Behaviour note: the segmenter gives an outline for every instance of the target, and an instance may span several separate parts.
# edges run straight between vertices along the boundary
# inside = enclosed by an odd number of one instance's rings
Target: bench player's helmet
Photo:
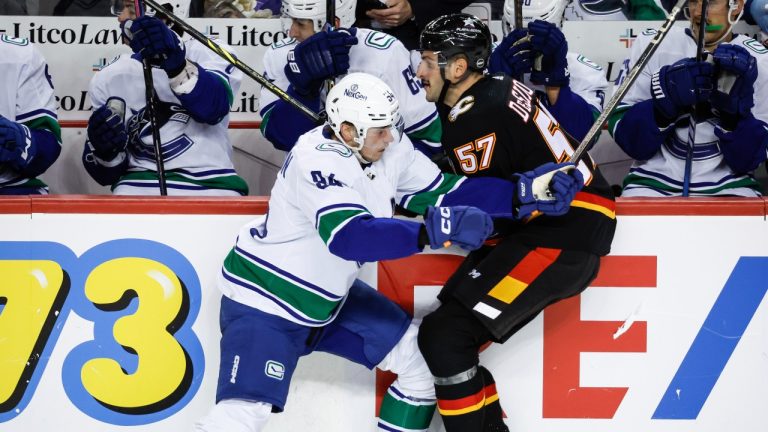
[[[320,32],[326,24],[326,0],[282,0],[281,12],[282,18],[299,19],[307,19],[312,21],[315,32]],[[355,16],[356,0],[336,0],[336,8],[335,12],[339,22],[339,27],[348,28],[354,24],[355,20]]]

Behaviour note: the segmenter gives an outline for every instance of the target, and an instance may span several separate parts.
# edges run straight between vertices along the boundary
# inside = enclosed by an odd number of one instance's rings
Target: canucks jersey
[[[602,67],[588,58],[577,53],[569,51],[566,56],[570,78],[569,86],[572,92],[578,95],[586,101],[597,115],[602,111],[604,102],[609,89],[609,85]],[[523,81],[525,85],[539,92],[544,92],[544,86],[530,83],[530,74],[526,73]]]
[[[441,128],[434,104],[427,101],[425,93],[411,66],[410,55],[400,41],[388,34],[369,29],[357,28],[358,43],[352,46],[349,51],[350,63],[348,73],[363,72],[380,78],[391,87],[400,103],[400,112],[403,118],[405,127],[404,131],[409,137],[417,149],[421,150],[428,154],[432,154],[440,149]],[[264,75],[278,87],[286,91],[290,83],[284,72],[287,61],[287,54],[299,43],[294,38],[287,38],[273,44],[266,52],[263,61],[265,70]],[[269,112],[278,98],[267,89],[262,88],[259,101],[261,117],[267,122]],[[344,76],[337,76],[336,81],[340,80]],[[326,99],[322,94],[321,100]]]
[[[56,143],[60,149],[61,133],[57,118],[53,84],[46,61],[37,49],[26,39],[15,39],[1,33],[0,38],[0,77],[2,81],[3,94],[0,98],[0,115],[12,121],[24,124],[31,129],[40,129],[49,131],[56,137]],[[48,187],[41,181],[35,178],[29,178],[3,163],[0,167],[0,187],[17,187],[35,189],[44,194]]]
[[[605,21],[612,20],[616,21],[631,20],[665,20],[666,14],[659,0],[574,0],[568,2],[564,12],[565,20]]]
[[[751,174],[737,174],[726,164],[714,129],[720,120],[708,111],[707,115],[700,117],[696,129],[690,187],[690,195],[712,196],[719,195],[731,195],[752,197],[760,195],[760,187]],[[674,126],[674,131],[666,135],[660,149],[649,159],[634,162],[624,182],[623,196],[678,196],[682,194],[683,180],[688,143],[688,115],[679,117]],[[652,99],[651,88],[652,75],[664,65],[669,65],[683,58],[696,57],[696,42],[686,28],[672,27],[669,32],[636,80],[611,119],[611,133],[615,136],[617,128],[621,127],[622,116],[635,104]],[[754,85],[754,105],[752,113],[756,119],[764,122],[768,121],[768,50],[757,41],[744,35],[736,35],[730,43],[744,47],[757,61],[759,74]],[[624,74],[633,67],[639,56],[656,33],[654,29],[647,29],[636,40],[629,59],[625,64]],[[658,128],[654,122],[647,128]]]
[[[232,148],[228,134],[229,114],[215,125],[196,121],[187,111],[171,89],[167,74],[161,69],[153,68],[152,73],[158,105],[156,113],[169,194],[176,195],[247,194],[247,184],[236,174],[232,161]],[[135,55],[124,54],[96,74],[91,81],[89,93],[94,107],[102,107],[111,98],[120,99],[126,103],[125,124],[129,136],[127,172],[112,186],[115,194],[128,194],[141,193],[149,187],[158,188],[152,131],[145,110],[146,104],[142,65]],[[188,39],[184,44],[186,48],[186,58],[213,74],[225,84],[230,101],[239,88],[243,74],[197,41]],[[84,163],[101,164],[105,163],[92,156]]]
[[[220,286],[225,296],[241,303],[304,325],[315,326],[324,325],[333,319],[355,278],[362,263],[346,260],[332,253],[331,248],[344,248],[335,244],[337,233],[353,219],[368,215],[379,218],[391,218],[395,201],[421,214],[425,206],[439,204],[445,194],[457,188],[466,178],[441,174],[436,166],[420,152],[415,151],[408,137],[404,135],[401,141],[390,145],[379,160],[363,167],[348,147],[330,138],[327,127],[320,126],[302,135],[285,160],[270,195],[268,214],[242,227],[235,246],[226,258],[221,273]],[[365,237],[352,241],[365,242]]]
[[[455,168],[459,173],[469,176],[488,176],[513,179],[515,174],[529,171],[547,162],[561,162],[571,155],[578,143],[570,140],[559,128],[559,124],[537,99],[533,90],[503,74],[484,77],[464,92],[453,108],[439,102],[438,107],[443,124],[443,145]],[[585,186],[572,202],[570,211],[565,215],[556,217],[542,216],[536,217],[523,224],[514,223],[504,233],[516,235],[520,240],[537,246],[585,251],[601,255],[608,254],[615,227],[615,206],[610,187],[587,153],[577,165],[585,180]]]

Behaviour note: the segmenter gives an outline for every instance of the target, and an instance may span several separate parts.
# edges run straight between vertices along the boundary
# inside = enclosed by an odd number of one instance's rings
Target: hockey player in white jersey
[[[565,20],[603,21],[646,20],[662,20],[666,19],[666,13],[663,7],[661,0],[569,0],[565,9]]]
[[[154,88],[158,102],[156,113],[166,177],[168,195],[202,195],[235,196],[247,195],[248,188],[245,182],[235,171],[232,161],[232,147],[228,136],[229,110],[243,74],[195,40],[180,42],[176,33],[157,17],[145,16],[136,19],[132,4],[116,0],[118,4],[114,11],[119,13],[118,20],[134,54],[120,56],[92,78],[89,91],[94,109],[88,124],[88,136],[82,158],[87,171],[99,184],[112,186],[113,193],[120,195],[159,195],[159,186],[151,128],[146,111],[145,88],[141,61],[142,55],[151,59]]]
[[[601,111],[609,86],[602,67],[582,55],[569,51],[566,39],[562,31],[563,12],[569,0],[532,0],[523,4],[523,29],[515,29],[514,0],[506,0],[504,4],[502,26],[505,36],[491,55],[488,69],[490,73],[502,72],[513,77],[524,76],[524,83],[535,90],[539,99],[560,123],[562,127],[579,141],[584,137]],[[534,70],[535,60],[540,55],[541,61],[541,70]]]
[[[401,42],[392,36],[369,29],[354,28],[356,0],[335,0],[339,30],[324,31],[326,8],[326,0],[284,0],[282,4],[283,17],[286,23],[290,22],[289,38],[275,43],[265,53],[263,61],[266,77],[316,112],[321,111],[325,82],[329,79],[340,80],[346,73],[363,72],[379,77],[391,87],[400,101],[405,131],[417,149],[430,156],[443,153],[440,145],[441,127],[434,104],[426,101],[423,89],[417,81],[410,63],[410,55]],[[287,103],[279,99],[266,89],[262,89],[260,96],[261,131],[277,149],[289,151],[300,134],[316,126],[310,119]]]
[[[575,177],[558,171],[564,164],[549,164],[541,170],[549,173],[556,200],[545,203],[533,199],[532,188],[542,178],[532,172],[514,176],[515,182],[489,177],[471,179],[442,172],[400,132],[399,103],[392,90],[382,80],[367,74],[352,72],[330,89],[326,103],[328,123],[303,134],[287,156],[270,195],[269,213],[242,227],[233,249],[225,259],[220,278],[222,341],[216,407],[195,426],[198,431],[259,432],[272,412],[283,412],[297,360],[315,350],[335,354],[367,367],[392,371],[399,375],[382,402],[379,431],[424,431],[429,425],[436,404],[432,378],[416,345],[417,328],[403,310],[357,278],[362,263],[408,256],[420,252],[427,244],[434,250],[452,244],[471,250],[478,248],[493,229],[489,213],[523,220],[537,210],[549,214],[559,204],[569,205],[580,185]],[[423,223],[392,218],[394,203],[425,217]],[[517,212],[523,202],[533,205]]]
[[[768,134],[768,50],[752,37],[732,34],[732,27],[740,18],[744,8],[743,0],[710,0],[706,20],[705,49],[710,52],[713,62],[695,62],[696,36],[702,18],[699,0],[689,0],[690,28],[672,27],[619,106],[609,119],[609,130],[617,143],[635,161],[623,183],[623,196],[681,196],[685,182],[685,168],[688,145],[689,113],[696,104],[703,108],[696,113],[695,144],[692,157],[689,194],[702,196],[723,195],[755,197],[761,194],[760,187],[751,173],[766,157]],[[634,65],[640,55],[655,34],[655,30],[645,30],[635,42],[625,72]]]
[[[61,133],[57,118],[53,84],[46,61],[36,48],[26,39],[15,39],[2,34],[0,38],[0,75],[5,90],[4,97],[0,97],[0,195],[48,194],[48,186],[36,177],[45,172],[57,159],[61,150]]]

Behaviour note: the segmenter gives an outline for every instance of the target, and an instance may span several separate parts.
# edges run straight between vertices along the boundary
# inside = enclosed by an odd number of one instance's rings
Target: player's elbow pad
[[[293,147],[300,136],[316,126],[314,120],[287,102],[282,100],[278,100],[273,104],[271,108],[267,107],[263,112],[269,114],[263,115],[262,126],[262,133],[266,139],[272,143],[275,148],[285,151],[290,151]],[[315,98],[298,95],[290,85],[287,93],[291,96],[295,98],[314,112],[318,112],[320,108],[320,101],[319,97]]]
[[[768,125],[765,123],[751,116],[740,120],[733,132],[728,132],[718,127],[715,129],[715,133],[720,140],[720,147],[726,164],[737,174],[744,174],[755,170],[762,162],[766,160],[768,148]]]
[[[555,105],[551,105],[547,104],[551,113],[557,120],[562,128],[569,132],[575,139],[580,141],[584,138],[594,122],[596,109],[594,108],[580,96],[572,91],[569,86],[563,86],[560,91]],[[544,100],[548,100],[545,96]]]
[[[658,127],[654,119],[653,108],[653,100],[647,100],[634,105],[625,113],[615,128],[614,137],[616,142],[626,154],[636,160],[647,160],[654,156],[661,146],[665,138],[664,134]]]
[[[44,129],[30,129],[32,136],[32,141],[36,147],[35,157],[21,170],[21,173],[30,177],[35,177],[45,172],[57,159],[61,152],[61,146],[58,141],[56,135],[51,131]]]

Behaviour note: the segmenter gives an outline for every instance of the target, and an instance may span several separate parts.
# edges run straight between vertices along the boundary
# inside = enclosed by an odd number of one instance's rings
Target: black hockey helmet
[[[440,63],[444,65],[450,59],[458,54],[463,54],[468,58],[470,70],[482,72],[487,66],[491,49],[492,37],[488,26],[475,16],[463,13],[456,14],[444,15],[435,19],[427,24],[420,35],[420,51],[433,51],[437,53]]]

